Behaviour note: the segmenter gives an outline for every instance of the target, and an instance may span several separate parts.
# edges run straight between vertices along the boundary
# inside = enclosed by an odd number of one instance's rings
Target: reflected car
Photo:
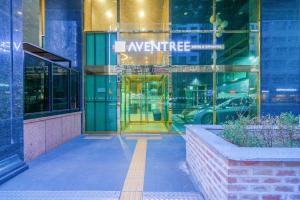
[[[232,98],[216,106],[217,121],[217,125],[225,122],[229,120],[233,120],[237,119],[240,115],[247,116],[256,113],[256,105],[255,100],[254,100],[250,98]],[[213,122],[213,106],[211,105],[206,107],[201,107],[200,109],[196,109],[188,113],[181,118],[188,124],[212,124]]]

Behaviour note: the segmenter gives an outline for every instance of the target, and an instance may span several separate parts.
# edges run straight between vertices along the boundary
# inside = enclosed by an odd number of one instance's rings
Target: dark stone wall
[[[23,38],[22,21],[23,17],[22,8],[22,0],[2,0],[0,8],[0,27],[5,27],[0,29],[0,161],[8,157],[17,154],[21,159],[23,156],[23,55],[22,42]]]
[[[300,0],[287,0],[283,1],[273,0],[262,0],[262,21],[261,60],[261,73],[262,105],[262,115],[270,114],[273,115],[277,115],[283,112],[291,112],[297,115],[300,115]]]
[[[45,26],[45,48],[50,51],[65,57],[72,60],[72,66],[78,68],[82,68],[82,33],[83,29],[82,16],[83,4],[82,0],[45,0]]]

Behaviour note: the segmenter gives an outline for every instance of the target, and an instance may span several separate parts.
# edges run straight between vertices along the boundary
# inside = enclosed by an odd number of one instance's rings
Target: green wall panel
[[[91,75],[86,75],[85,78],[85,97],[86,101],[92,101],[96,100],[94,99],[95,95],[95,88],[94,90],[95,82],[95,77]]]
[[[95,131],[95,103],[93,102],[90,102],[86,103],[86,108],[85,106],[86,112],[86,120],[85,118],[86,124],[86,131]]]
[[[86,131],[117,131],[117,76],[99,75],[85,75],[85,90],[86,112]]]
[[[88,33],[86,37],[86,63],[88,66],[92,66],[95,65],[95,38],[93,33]]]
[[[99,34],[96,34],[95,37],[96,57],[96,62],[95,62],[97,66],[99,66],[106,65],[107,61],[106,63],[106,55],[105,57],[106,51],[106,45],[105,34],[103,33]]]
[[[112,65],[116,65],[117,63],[117,55],[114,51],[113,48],[114,44],[117,39],[117,34],[115,33],[87,33],[86,38],[86,64],[89,66],[99,66]]]
[[[106,120],[107,122],[105,114],[106,113],[105,110],[106,107],[105,102],[96,102],[95,105],[95,131],[106,131]]]
[[[106,115],[107,121],[107,131],[117,131],[117,103],[115,102],[111,102],[106,104],[107,112],[107,117]]]
[[[107,91],[106,84],[106,76],[95,76],[95,100],[98,101],[105,101],[106,95],[106,89]]]

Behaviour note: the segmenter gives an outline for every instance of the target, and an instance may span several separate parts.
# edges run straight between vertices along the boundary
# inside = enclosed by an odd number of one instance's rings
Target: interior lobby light
[[[111,11],[106,11],[105,15],[109,18],[113,18],[111,17],[113,16]]]
[[[140,10],[139,13],[139,17],[142,18],[145,16],[145,12],[142,10]]]

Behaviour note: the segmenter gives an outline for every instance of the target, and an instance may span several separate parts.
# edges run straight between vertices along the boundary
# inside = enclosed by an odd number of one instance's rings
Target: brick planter
[[[186,139],[187,157],[187,163],[190,169],[194,181],[206,198],[208,200],[300,200],[300,148],[257,148],[239,147],[228,142],[211,132],[200,126],[191,125],[187,127]]]

